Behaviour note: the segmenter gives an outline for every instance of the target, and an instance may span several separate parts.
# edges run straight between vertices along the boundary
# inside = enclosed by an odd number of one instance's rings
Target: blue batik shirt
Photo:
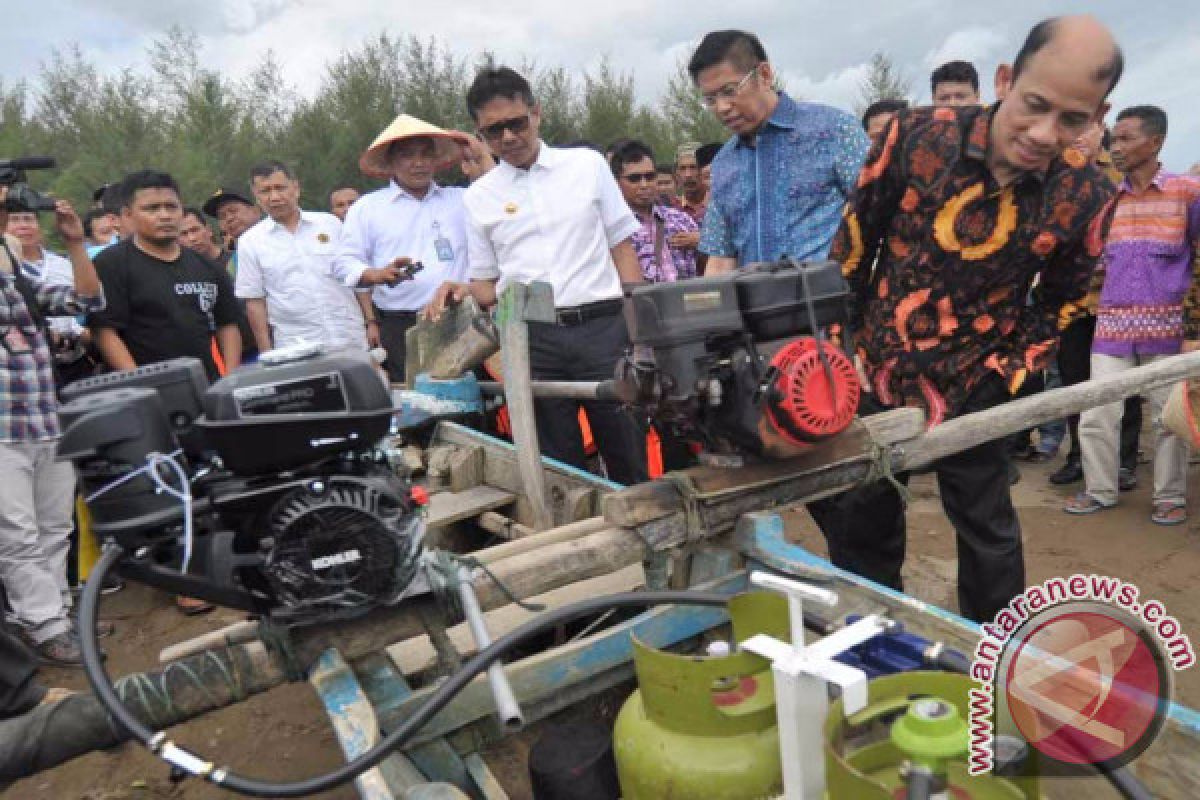
[[[842,211],[853,190],[870,144],[856,118],[826,105],[795,101],[781,92],[776,110],[751,142],[735,136],[722,147],[712,164],[711,197],[702,228],[699,250],[713,256],[736,257],[739,264],[777,260],[787,255],[798,260],[825,259],[841,220]]]

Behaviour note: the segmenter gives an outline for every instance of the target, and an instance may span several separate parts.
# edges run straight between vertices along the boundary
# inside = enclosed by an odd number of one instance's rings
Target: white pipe
[[[487,670],[488,679],[496,705],[497,712],[503,728],[507,732],[516,732],[524,727],[525,721],[501,662],[496,661]],[[481,651],[491,644],[491,638],[486,626],[482,612],[472,584],[473,577],[469,568],[459,567],[459,594],[466,622],[476,642],[477,650]]]

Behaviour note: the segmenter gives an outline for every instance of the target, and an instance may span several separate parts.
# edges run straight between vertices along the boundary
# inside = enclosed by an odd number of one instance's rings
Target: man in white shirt
[[[467,105],[479,131],[502,162],[477,180],[463,196],[468,215],[469,285],[451,284],[441,288],[429,311],[437,315],[446,302],[455,302],[469,292],[481,305],[490,306],[509,282],[546,281],[554,288],[557,323],[531,323],[529,333],[531,368],[535,380],[600,380],[612,377],[617,360],[630,342],[622,313],[622,284],[642,283],[643,278],[630,238],[640,228],[603,157],[589,149],[552,149],[538,138],[541,112],[527,81],[513,70],[503,67],[481,70],[467,94]],[[590,427],[612,481],[629,484],[646,480],[646,456],[643,431],[633,417],[612,402],[584,401]],[[544,454],[579,467],[586,465],[575,400],[543,399],[535,400],[539,441]]]
[[[330,213],[304,211],[299,208],[300,183],[283,163],[272,160],[251,169],[251,184],[256,200],[268,216],[239,237],[235,295],[246,300],[246,314],[260,351],[304,341],[323,344],[327,349],[367,349],[368,327],[373,322],[368,300],[333,279],[332,266],[341,232],[341,222]],[[378,344],[377,331],[371,331],[372,345]]]
[[[373,316],[379,320],[381,343],[387,353],[385,366],[392,382],[405,381],[405,334],[416,322],[416,313],[431,300],[438,287],[446,281],[460,282],[466,279],[468,260],[463,188],[441,186],[434,181],[435,170],[462,162],[469,137],[459,132],[443,130],[408,115],[399,115],[362,155],[359,164],[363,172],[372,177],[389,179],[388,185],[359,199],[347,210],[333,275],[347,287],[358,288],[372,286]],[[398,281],[402,271],[418,262],[422,266],[410,279]]]

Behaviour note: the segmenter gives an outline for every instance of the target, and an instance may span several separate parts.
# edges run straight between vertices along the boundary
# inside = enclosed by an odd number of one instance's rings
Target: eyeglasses
[[[653,172],[648,172],[644,173],[636,173],[621,175],[622,179],[634,184],[641,183],[650,183],[656,180],[657,173]]]
[[[522,116],[500,121],[478,129],[484,138],[495,141],[501,139],[506,131],[516,134],[524,133],[530,127],[530,119],[528,115]]]
[[[757,67],[748,73],[735,85],[727,85],[710,94],[705,94],[701,96],[701,101],[703,105],[709,108],[714,107],[719,100],[734,100],[751,79],[758,74]]]

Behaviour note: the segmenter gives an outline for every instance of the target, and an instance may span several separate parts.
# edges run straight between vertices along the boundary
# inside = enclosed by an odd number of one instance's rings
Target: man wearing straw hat
[[[417,312],[428,303],[443,281],[463,281],[467,273],[466,221],[462,188],[441,186],[433,180],[436,170],[461,163],[469,175],[490,166],[490,157],[464,133],[444,130],[409,115],[401,114],[382,132],[359,158],[360,170],[372,177],[390,180],[387,186],[363,196],[348,209],[334,266],[335,277],[349,287],[371,287],[374,312],[367,325],[378,324],[381,343],[387,352],[385,365],[392,382],[403,382],[405,371],[405,332],[415,324]],[[419,271],[410,271],[419,263]]]

